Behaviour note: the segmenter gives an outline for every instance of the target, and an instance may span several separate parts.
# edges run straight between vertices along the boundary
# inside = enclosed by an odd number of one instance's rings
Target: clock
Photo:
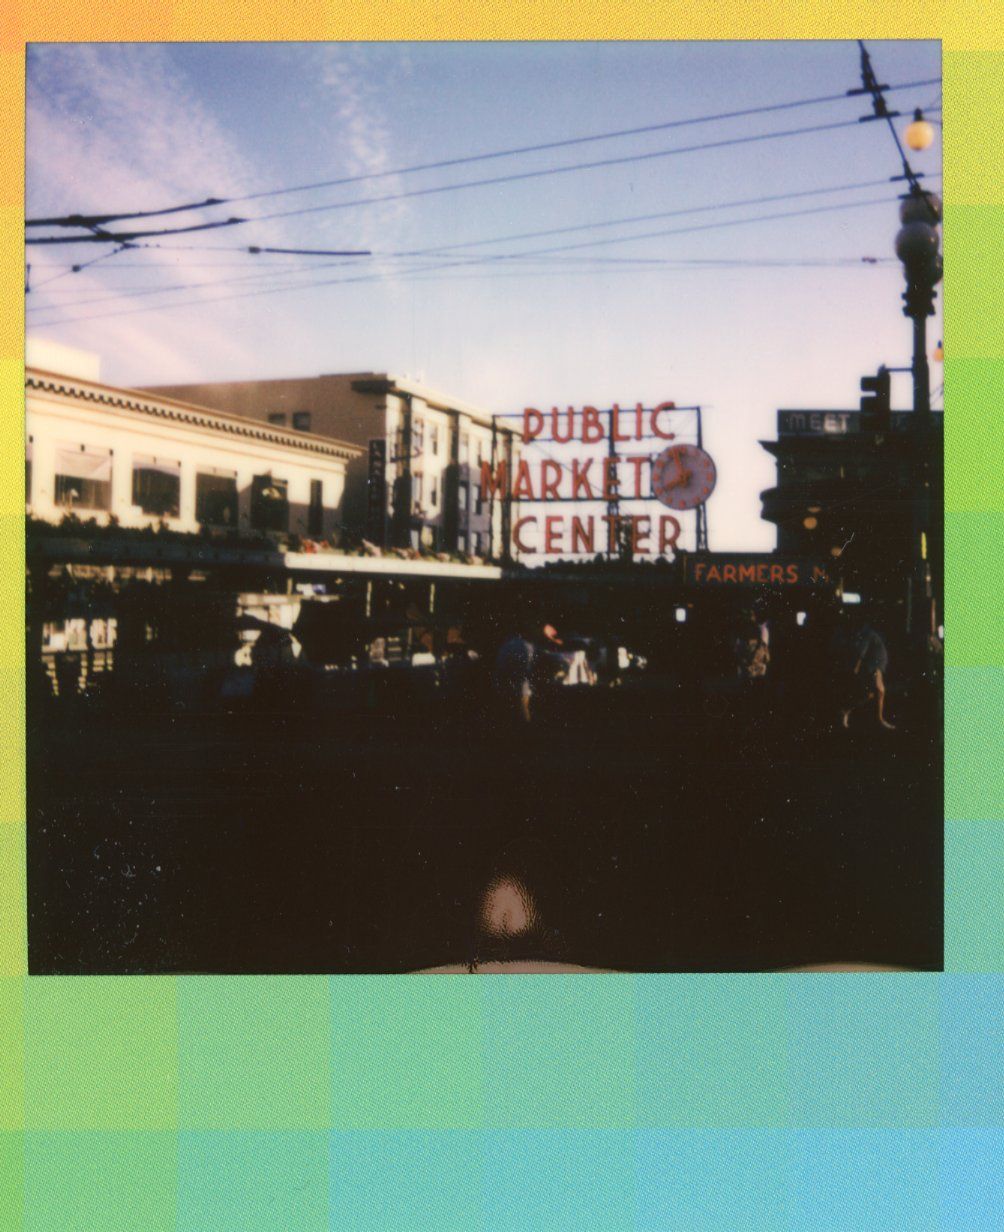
[[[689,444],[669,446],[652,460],[652,486],[655,497],[666,506],[677,511],[692,509],[704,504],[713,492],[716,482],[716,469],[712,458],[704,450]]]

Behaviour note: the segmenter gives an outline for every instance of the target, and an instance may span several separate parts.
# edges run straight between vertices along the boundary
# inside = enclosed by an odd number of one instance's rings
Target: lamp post
[[[911,178],[910,190],[900,204],[901,229],[896,237],[895,250],[904,267],[906,289],[903,294],[904,312],[913,322],[913,445],[915,485],[910,623],[915,623],[925,647],[936,626],[928,547],[931,516],[930,477],[931,430],[930,373],[927,349],[927,318],[934,313],[935,289],[944,272],[937,226],[942,217],[942,203],[936,194],[922,190],[915,178]],[[919,125],[927,123],[916,117],[908,132]],[[924,617],[918,612],[922,601]]]

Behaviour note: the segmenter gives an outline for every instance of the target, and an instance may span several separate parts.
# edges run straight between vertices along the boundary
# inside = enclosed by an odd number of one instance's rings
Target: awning
[[[110,482],[112,473],[112,459],[110,451],[88,450],[66,446],[57,448],[55,473],[66,477],[97,482]]]

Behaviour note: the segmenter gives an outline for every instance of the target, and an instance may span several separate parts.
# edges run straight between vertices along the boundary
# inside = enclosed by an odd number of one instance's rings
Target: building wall
[[[414,523],[425,546],[487,555],[490,550],[489,501],[480,501],[480,458],[490,460],[492,431],[487,415],[446,399],[432,399],[397,387],[392,379],[371,372],[288,379],[155,387],[153,392],[259,420],[278,422],[287,429],[308,421],[310,432],[350,442],[367,451],[348,465],[344,508],[346,525],[359,536],[367,533],[369,441],[385,440],[387,452],[386,518],[387,534],[391,534],[394,482],[403,473],[402,428],[409,403],[413,422],[411,470]],[[494,512],[496,548],[501,543],[501,509],[496,501]]]
[[[235,433],[169,419],[55,392],[28,388],[26,402],[26,426],[31,462],[31,491],[27,493],[28,508],[35,516],[57,522],[69,511],[104,522],[113,514],[123,526],[138,527],[159,524],[161,517],[144,511],[133,503],[133,471],[136,459],[152,457],[167,465],[179,464],[180,502],[178,516],[163,519],[171,529],[194,532],[201,527],[196,517],[196,477],[199,472],[236,472],[238,496],[238,528],[251,531],[251,493],[253,477],[263,475],[288,482],[289,531],[308,537],[311,481],[321,481],[322,507],[321,536],[337,535],[341,527],[347,464],[343,458],[245,437]],[[73,500],[58,500],[55,488],[57,450],[81,448],[95,452],[111,451],[111,508],[106,512],[94,511]]]

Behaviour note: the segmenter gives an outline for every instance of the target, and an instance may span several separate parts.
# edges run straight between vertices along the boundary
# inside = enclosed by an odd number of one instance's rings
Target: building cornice
[[[402,377],[391,374],[374,373],[370,374],[352,374],[352,387],[359,392],[394,394],[419,398],[433,410],[464,415],[482,427],[491,428],[496,425],[498,431],[514,434],[514,429],[495,422],[492,413],[474,405],[447,395],[408,377]]]
[[[35,369],[26,369],[25,380],[26,388],[129,411],[296,450],[350,462],[363,454],[361,447],[312,434],[286,430],[252,419],[217,411],[168,398],[152,398],[131,390],[122,389]]]

